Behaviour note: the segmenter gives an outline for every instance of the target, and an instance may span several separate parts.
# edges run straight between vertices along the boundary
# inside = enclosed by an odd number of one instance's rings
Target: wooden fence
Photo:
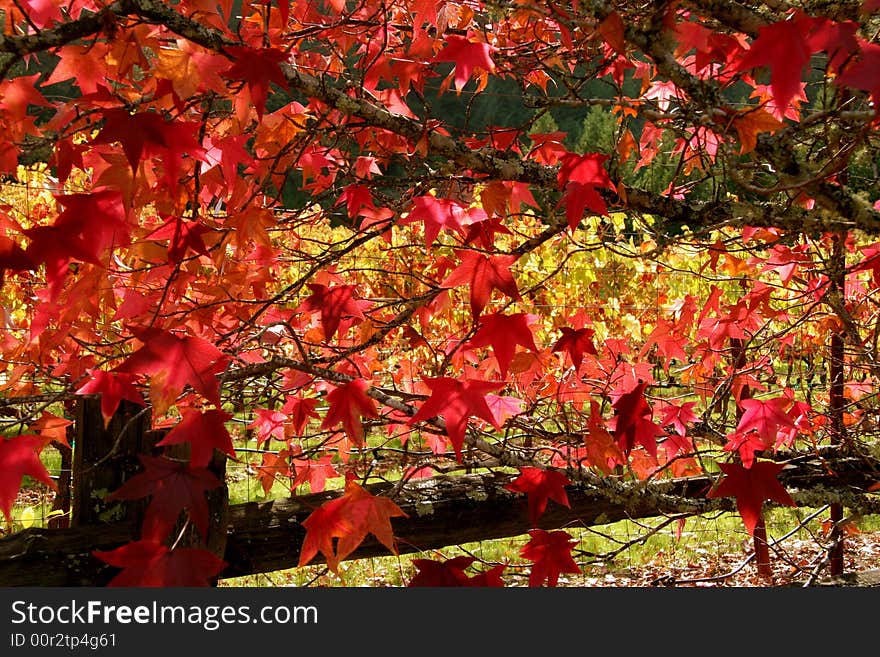
[[[106,497],[141,469],[138,454],[156,453],[161,433],[151,430],[141,407],[125,403],[105,428],[97,398],[85,397],[78,402],[71,483],[70,522],[67,528],[30,528],[0,539],[0,586],[101,586],[119,572],[91,555],[94,550],[109,550],[137,538],[146,500],[110,501]],[[366,486],[373,494],[390,493],[407,516],[391,521],[400,553],[410,553],[469,542],[521,535],[530,529],[525,497],[505,489],[514,475],[497,473],[437,477],[411,481],[402,486],[385,483]],[[305,532],[302,522],[321,504],[341,494],[337,490],[271,501],[229,505],[226,484],[209,492],[210,524],[206,543],[192,530],[182,542],[208,548],[228,563],[220,578],[267,572],[297,566]],[[734,499],[707,499],[706,494],[715,481],[707,476],[625,483],[606,478],[567,487],[570,508],[551,503],[539,521],[540,528],[583,527],[670,514],[696,514],[719,510],[736,511]],[[880,513],[880,500],[868,490],[880,477],[880,460],[831,449],[803,455],[784,455],[788,464],[779,477],[801,507],[834,503],[861,513]],[[387,548],[369,537],[348,559],[387,555]],[[210,467],[223,481],[225,470],[225,457],[218,454]]]

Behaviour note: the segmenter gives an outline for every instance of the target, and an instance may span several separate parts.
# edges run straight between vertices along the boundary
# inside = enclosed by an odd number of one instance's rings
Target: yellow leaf
[[[181,98],[188,98],[195,94],[199,87],[201,78],[200,74],[189,53],[178,48],[166,47],[159,50],[155,70],[156,77],[170,80],[175,91]]]
[[[35,515],[33,507],[28,506],[23,509],[19,517],[19,521],[23,528],[27,529],[33,526],[35,521]]]

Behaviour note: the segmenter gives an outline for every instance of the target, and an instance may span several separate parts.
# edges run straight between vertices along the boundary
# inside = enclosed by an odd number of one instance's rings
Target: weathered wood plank
[[[820,581],[815,585],[822,587],[880,587],[880,569],[867,570],[845,573]]]

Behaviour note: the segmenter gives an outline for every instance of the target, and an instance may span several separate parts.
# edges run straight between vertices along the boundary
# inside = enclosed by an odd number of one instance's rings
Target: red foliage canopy
[[[184,510],[201,533],[207,523],[200,497],[215,484],[205,468],[219,453],[244,462],[245,427],[258,430],[255,468],[266,493],[280,476],[323,489],[326,477],[346,476],[346,492],[311,515],[301,564],[322,553],[334,570],[371,533],[392,551],[398,505],[361,487],[374,478],[475,467],[519,469],[511,491],[528,496],[530,523],[538,523],[549,499],[566,506],[566,486],[722,471],[725,477],[710,497],[733,496],[751,532],[766,502],[794,503],[775,478],[789,452],[858,441],[873,423],[873,388],[879,380],[876,237],[880,230],[876,181],[880,56],[878,2],[826,4],[827,15],[811,15],[778,2],[552,3],[279,1],[230,3],[140,1],[4,2],[3,75],[0,85],[0,173],[7,177],[0,209],[0,273],[4,326],[0,389],[23,413],[3,426],[14,435],[0,443],[0,507],[8,519],[24,475],[54,486],[38,457],[47,440],[19,432],[39,417],[40,400],[100,394],[105,421],[125,399],[146,405],[155,424],[173,428],[157,447],[188,446],[189,463],[146,457],[143,471],[114,493],[120,499],[150,497],[144,539],[97,556],[122,570],[115,584],[209,584],[223,564],[201,548],[174,546],[166,535]],[[535,530],[521,555],[535,564],[529,583],[555,585],[561,573],[577,571],[571,535]],[[497,584],[503,567],[465,575],[466,561],[421,561],[415,583]],[[847,345],[829,389],[812,380],[832,338]]]

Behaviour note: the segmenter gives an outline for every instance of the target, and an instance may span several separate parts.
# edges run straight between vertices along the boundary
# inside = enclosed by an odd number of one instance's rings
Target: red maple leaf
[[[172,549],[157,542],[146,540],[132,541],[112,551],[92,551],[93,556],[112,566],[124,569],[107,584],[114,587],[183,587],[210,586],[213,580],[228,564],[209,551],[195,548],[182,548]]]
[[[622,394],[612,405],[615,411],[615,415],[612,420],[614,436],[623,452],[628,455],[636,444],[641,444],[652,457],[656,458],[657,450],[656,437],[664,432],[651,419],[653,413],[644,396],[646,383],[640,382],[632,391]]]
[[[324,555],[328,566],[334,572],[338,572],[338,564],[356,549],[370,532],[392,552],[397,554],[390,519],[394,517],[406,517],[405,513],[389,498],[371,494],[353,481],[348,481],[343,496],[327,502],[310,514],[303,524],[307,531],[303,544],[299,562],[300,567],[309,563],[319,551]]]
[[[336,469],[332,464],[333,456],[329,454],[325,454],[317,459],[301,458],[295,458],[291,461],[295,474],[294,480],[290,485],[291,492],[302,484],[308,481],[311,493],[322,492],[325,488],[326,479],[335,477],[339,475]]]
[[[601,153],[590,153],[580,154],[567,152],[560,157],[560,166],[557,172],[557,183],[560,190],[571,182],[607,188],[613,188],[613,184],[603,166],[609,156]]]
[[[539,587],[546,581],[549,587],[555,587],[558,582],[558,578],[561,573],[581,573],[580,569],[572,557],[572,551],[577,542],[571,535],[563,531],[548,532],[540,529],[534,529],[529,531],[531,539],[520,551],[521,556],[533,562],[529,580],[529,587]]]
[[[878,72],[880,68],[880,44],[870,43],[861,43],[860,48],[860,57],[848,65],[837,80],[839,84],[853,88],[867,91],[876,104],[880,99],[880,76]]]
[[[363,379],[355,379],[345,384],[337,386],[327,394],[327,400],[330,406],[320,428],[325,429],[331,428],[341,422],[346,435],[358,446],[364,445],[364,431],[361,417],[368,417],[377,418],[378,414],[375,403],[366,393],[370,386],[369,382]]]
[[[520,474],[516,479],[505,486],[510,491],[528,494],[529,519],[533,527],[537,526],[537,521],[546,509],[548,498],[570,509],[570,504],[564,487],[571,483],[564,474],[556,470],[531,467],[523,467],[519,469]]]
[[[24,120],[27,116],[30,106],[51,107],[36,84],[40,74],[35,74],[30,76],[20,76],[13,78],[8,78],[0,82],[0,108],[16,122]]]
[[[714,62],[729,62],[732,56],[743,51],[738,41],[730,35],[714,32],[703,25],[693,22],[683,21],[675,24],[675,31],[678,42],[675,52],[676,56],[684,55],[692,49],[696,50],[695,59],[696,71],[701,72]]]
[[[179,263],[189,250],[201,255],[209,256],[207,247],[202,239],[202,235],[211,232],[210,228],[197,221],[185,221],[178,217],[168,217],[164,225],[147,235],[145,239],[159,241],[169,240],[168,259],[173,263]]]
[[[758,36],[736,66],[738,72],[760,67],[769,67],[771,77],[771,88],[776,106],[781,109],[787,108],[791,99],[800,91],[802,74],[813,52],[808,37],[810,31],[815,25],[815,19],[805,16],[790,20],[785,20],[760,28]]]
[[[725,451],[739,453],[744,468],[751,468],[757,456],[762,452],[773,447],[773,441],[765,438],[755,431],[751,431],[744,433],[738,431],[734,431],[726,436],[727,442],[724,447]]]
[[[341,320],[347,318],[364,319],[363,311],[372,306],[371,302],[362,300],[355,300],[353,296],[356,289],[355,285],[340,285],[331,287],[311,282],[308,286],[313,293],[301,303],[296,311],[321,312],[321,322],[326,340],[330,340],[338,330]]]
[[[345,204],[349,217],[353,218],[361,216],[361,210],[368,210],[367,214],[373,214],[376,209],[371,190],[368,186],[359,184],[352,184],[345,187],[333,207]]]
[[[355,531],[351,522],[344,514],[345,503],[344,496],[325,503],[310,514],[303,524],[307,531],[300,554],[299,567],[304,566],[316,556],[319,551],[324,555],[328,565],[333,572],[337,572],[338,564],[341,559],[337,554],[335,541]]]
[[[124,109],[111,108],[103,110],[104,126],[94,140],[94,144],[110,144],[116,142],[120,143],[133,172],[136,172],[141,161],[148,158],[159,158],[163,167],[165,179],[169,185],[176,185],[183,158],[187,155],[207,163],[206,152],[199,142],[198,136],[200,128],[200,123],[165,119],[162,115],[155,112],[144,112],[133,114]]]
[[[854,21],[838,22],[822,17],[813,19],[813,27],[807,39],[811,52],[824,51],[829,54],[828,63],[828,68],[834,75],[838,75],[843,65],[849,62],[860,46],[860,41],[857,35],[860,25]]]
[[[271,48],[253,48],[245,46],[229,46],[224,49],[227,54],[231,56],[235,63],[220,74],[227,78],[235,80],[242,80],[246,82],[251,98],[259,119],[262,120],[266,102],[271,82],[284,89],[289,88],[280,64],[289,60],[288,54],[283,51]]]
[[[792,507],[797,505],[778,480],[777,475],[786,467],[782,464],[767,461],[757,461],[750,469],[736,463],[718,463],[719,467],[725,475],[719,484],[708,493],[707,497],[714,498],[736,496],[737,507],[747,530],[751,536],[761,516],[763,500],[768,500]]]
[[[420,221],[424,221],[425,246],[430,248],[439,234],[441,229],[453,230],[460,233],[463,231],[462,220],[464,216],[464,208],[458,203],[450,199],[427,196],[414,197],[412,207],[406,217],[402,217],[398,222],[404,225]]]
[[[0,509],[6,517],[7,523],[11,524],[12,520],[11,514],[13,505],[20,489],[23,478],[26,474],[57,491],[57,487],[40,459],[39,453],[46,441],[41,436],[27,435],[19,436],[0,440]]]
[[[136,377],[132,375],[92,369],[87,371],[91,379],[77,390],[75,394],[85,395],[90,394],[101,394],[101,410],[105,425],[109,425],[110,420],[118,408],[120,401],[124,399],[143,406],[144,401],[140,393],[134,385]]]
[[[51,0],[22,0],[22,3],[26,9],[21,9],[22,13],[26,14],[29,23],[41,29],[55,22],[59,22],[63,20],[63,16],[61,10],[61,6]]]
[[[733,339],[744,339],[746,335],[742,327],[744,321],[749,313],[745,306],[739,305],[730,309],[728,313],[715,316],[707,316],[701,319],[696,337],[707,339],[711,350],[720,351]]]
[[[51,226],[37,226],[21,231],[32,240],[26,251],[26,259],[34,264],[45,263],[47,280],[53,297],[57,294],[66,275],[71,260],[91,263],[100,266],[103,253],[110,248],[128,243],[131,229],[120,192],[104,190],[97,192],[55,196],[56,202],[64,208]]]
[[[504,583],[500,575],[506,567],[502,564],[473,576],[468,576],[464,571],[477,559],[466,556],[460,556],[443,561],[426,559],[415,559],[411,562],[418,570],[417,574],[408,583],[407,587],[503,587]]]
[[[95,94],[99,88],[106,89],[103,85],[107,85],[107,63],[105,59],[109,45],[104,43],[76,43],[65,45],[55,51],[57,62],[53,71],[46,81],[47,86],[70,79],[79,87],[83,94]]]
[[[289,395],[286,400],[281,410],[287,415],[293,431],[297,435],[302,435],[305,427],[310,419],[321,419],[316,410],[319,400],[316,398],[305,398],[293,395]]]
[[[560,327],[563,335],[552,347],[552,352],[559,352],[563,351],[569,354],[569,356],[576,370],[580,367],[585,353],[587,354],[598,355],[592,340],[595,331],[590,328],[575,329],[567,327]]]
[[[675,430],[678,435],[684,437],[687,432],[687,424],[697,421],[699,418],[692,410],[697,402],[686,402],[680,405],[670,402],[665,402],[660,410],[661,418],[659,425],[664,427],[672,424]]]
[[[505,584],[501,576],[506,567],[505,565],[499,564],[485,571],[479,573],[471,577],[468,581],[467,586],[484,588],[495,587],[504,587]]]
[[[560,203],[565,206],[566,216],[569,228],[573,230],[577,227],[587,210],[600,215],[608,215],[607,206],[603,198],[596,190],[594,186],[578,183],[569,183],[566,187]]]
[[[251,138],[249,134],[240,135],[231,135],[221,138],[216,136],[206,139],[206,156],[210,164],[219,165],[228,187],[233,187],[238,177],[239,165],[249,166],[254,162],[253,157],[244,147]]]
[[[597,187],[614,190],[614,186],[603,166],[609,156],[598,153],[587,153],[583,155],[572,153],[565,153],[560,159],[560,165],[557,175],[558,185],[564,192],[560,203],[565,205],[568,225],[574,231],[587,209],[597,214],[604,215],[609,214],[604,200],[597,191]]]
[[[204,339],[193,336],[180,337],[168,331],[156,328],[131,328],[132,332],[144,345],[113,370],[119,373],[148,374],[153,376],[152,388],[155,393],[151,399],[158,413],[164,413],[188,384],[210,402],[220,407],[218,374],[225,369],[228,357]]]
[[[0,235],[0,283],[2,283],[5,271],[7,270],[17,273],[34,270],[37,268],[38,264],[14,241],[8,237]]]
[[[498,234],[505,234],[512,235],[512,233],[502,222],[502,217],[494,215],[475,221],[467,226],[464,238],[465,244],[470,244],[478,241],[485,250],[494,250],[495,236]]]
[[[258,447],[264,442],[268,442],[273,437],[280,441],[285,441],[285,424],[288,419],[284,413],[267,409],[254,409],[255,418],[246,428],[258,430],[256,439]]]
[[[202,536],[206,538],[209,522],[209,512],[205,493],[221,484],[220,480],[207,469],[162,457],[139,455],[144,471],[135,475],[109,496],[109,500],[132,500],[150,496],[151,500],[143,518],[142,537],[161,543],[177,523],[181,512],[187,508],[191,520]]]
[[[212,459],[215,448],[235,459],[236,455],[231,437],[225,426],[225,422],[231,419],[233,415],[217,409],[211,409],[204,412],[187,408],[182,411],[182,420],[156,445],[161,446],[189,443],[191,451],[190,464],[196,467],[203,467],[208,465]]]
[[[613,11],[598,25],[597,32],[602,35],[605,41],[613,50],[622,55],[626,55],[625,26],[621,17],[617,11]]]
[[[683,339],[676,333],[681,329],[677,325],[669,321],[660,319],[654,329],[648,337],[640,353],[640,357],[644,357],[650,350],[652,346],[656,345],[658,354],[664,357],[663,364],[667,372],[671,360],[675,358],[682,362],[687,362],[688,357],[682,346]]]
[[[500,396],[488,394],[485,399],[496,420],[497,424],[503,426],[507,419],[518,415],[522,413],[525,402],[518,398],[510,396]]]
[[[852,268],[852,272],[864,271],[868,270],[872,272],[872,281],[875,287],[880,286],[880,242],[876,242],[867,246],[859,247],[864,257],[856,266]]]
[[[479,317],[480,328],[467,343],[469,347],[483,347],[491,344],[500,369],[502,378],[506,377],[508,368],[516,350],[516,345],[520,345],[536,353],[538,352],[529,324],[531,317],[524,313],[508,315],[501,313],[495,313]]]
[[[257,478],[260,482],[264,495],[267,495],[275,483],[282,478],[287,478],[291,475],[289,458],[290,454],[290,450],[282,450],[276,454],[273,452],[263,452],[261,458],[261,463],[255,467]]]
[[[515,255],[500,255],[486,256],[473,251],[455,251],[463,262],[441,282],[441,287],[455,287],[461,285],[470,285],[470,301],[474,320],[476,320],[489,301],[492,292],[495,288],[515,300],[521,299],[518,288],[509,268],[519,257]]]
[[[793,427],[781,429],[776,436],[776,446],[785,445],[791,448],[794,441],[799,434],[813,435],[815,430],[825,423],[825,417],[815,413],[811,404],[794,400],[794,391],[786,388],[783,393],[793,402],[786,415],[793,421]]]
[[[529,156],[533,158],[540,163],[550,166],[558,164],[561,157],[568,152],[563,144],[565,138],[567,133],[559,131],[549,133],[532,133],[528,135],[534,145],[529,152]]]
[[[424,381],[433,393],[421,406],[418,411],[409,421],[409,425],[441,415],[445,422],[446,432],[452,443],[458,460],[461,461],[461,451],[469,416],[479,417],[497,428],[500,428],[485,399],[486,393],[497,390],[503,386],[499,383],[475,380],[460,381],[449,377],[425,378]]]
[[[426,559],[415,559],[411,562],[418,570],[417,574],[411,579],[407,586],[412,587],[465,587],[470,577],[463,571],[477,560],[473,557],[461,556],[443,561]]]
[[[446,34],[445,38],[446,44],[434,57],[433,62],[455,62],[454,72],[455,88],[461,90],[469,80],[474,69],[478,67],[488,72],[494,71],[494,63],[490,55],[493,49],[489,44],[471,41],[464,37]]]
[[[773,444],[779,431],[785,429],[791,429],[795,427],[793,420],[788,414],[788,408],[791,402],[787,397],[778,397],[764,401],[752,398],[742,400],[738,404],[745,410],[736,428],[737,433],[745,434],[752,430],[756,431],[760,437],[769,444]]]
[[[91,259],[83,258],[84,261],[98,262],[103,251],[113,246],[121,246],[129,243],[131,226],[121,193],[113,190],[102,190],[95,192],[54,196],[56,201],[63,209],[56,220],[53,228],[62,229],[76,242],[76,248],[89,255]]]

